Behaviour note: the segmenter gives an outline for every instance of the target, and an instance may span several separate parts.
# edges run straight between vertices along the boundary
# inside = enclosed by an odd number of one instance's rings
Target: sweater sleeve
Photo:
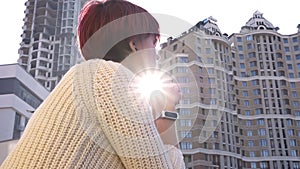
[[[144,100],[140,98],[138,93],[134,92],[134,88],[132,88],[131,80],[132,76],[129,71],[120,65],[110,62],[108,63],[100,63],[98,67],[94,81],[94,93],[98,114],[97,118],[102,129],[112,147],[112,149],[107,148],[106,151],[110,151],[117,154],[125,167],[130,169],[137,168],[185,168],[183,161],[182,152],[173,146],[165,146],[163,143],[155,126],[154,119],[148,105]]]

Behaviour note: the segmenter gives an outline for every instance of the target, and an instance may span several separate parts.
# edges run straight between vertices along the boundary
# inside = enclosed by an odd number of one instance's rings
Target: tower
[[[76,35],[76,26],[79,12],[85,0],[28,0],[25,4],[26,6],[22,38],[22,42],[20,44],[18,63],[22,66],[36,79],[44,86],[51,91],[60,80],[64,74],[68,71],[70,67],[79,62],[82,61],[77,48]]]
[[[273,26],[271,22],[264,18],[262,13],[257,10],[241,29],[240,33],[235,33],[229,36],[222,34],[214,18],[210,17],[201,21],[177,38],[169,38],[167,42],[163,44],[160,52],[161,60],[161,66],[171,73],[181,87],[182,98],[177,107],[180,117],[177,123],[178,134],[181,148],[183,152],[187,168],[199,169],[234,168],[281,168],[285,169],[294,168],[300,168],[299,151],[300,129],[299,89],[300,81],[300,34],[283,35],[278,32],[279,28]]]

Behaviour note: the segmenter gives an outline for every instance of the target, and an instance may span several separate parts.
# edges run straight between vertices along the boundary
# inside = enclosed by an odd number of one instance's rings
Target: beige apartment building
[[[246,169],[251,168],[274,169],[300,169],[300,163],[300,48],[300,24],[296,34],[284,35],[278,33],[279,28],[272,25],[260,12],[256,11],[241,29],[239,33],[235,33],[231,35],[222,34],[214,18],[210,17],[200,22],[176,38],[169,38],[167,43],[162,44],[160,52],[161,60],[161,68],[170,72],[181,88],[182,97],[177,107],[180,117],[177,123],[180,146],[184,154],[184,158],[188,169],[234,169],[241,168]]]

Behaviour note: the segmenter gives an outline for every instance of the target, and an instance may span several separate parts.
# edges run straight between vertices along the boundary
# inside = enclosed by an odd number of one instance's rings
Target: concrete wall
[[[0,167],[1,165],[8,155],[15,147],[18,141],[19,140],[11,140],[13,141],[1,142],[0,143]]]
[[[14,121],[15,121],[15,111],[13,109],[9,108],[0,108],[0,120],[1,118],[0,127],[0,142],[2,141],[9,140],[13,139]]]

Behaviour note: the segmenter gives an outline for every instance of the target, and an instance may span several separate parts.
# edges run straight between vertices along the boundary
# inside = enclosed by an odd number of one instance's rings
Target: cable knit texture
[[[136,94],[130,84],[130,80],[133,75],[125,68],[117,63],[101,60],[90,60],[72,67],[48,97],[34,113],[16,147],[9,155],[0,168],[3,169],[38,169],[87,168],[95,169],[96,168],[120,169],[127,168],[131,169],[138,168],[149,168],[156,169],[161,168],[165,169],[170,168],[185,168],[181,151],[173,146],[169,145],[163,145],[156,128],[148,105],[140,99],[138,94]]]

